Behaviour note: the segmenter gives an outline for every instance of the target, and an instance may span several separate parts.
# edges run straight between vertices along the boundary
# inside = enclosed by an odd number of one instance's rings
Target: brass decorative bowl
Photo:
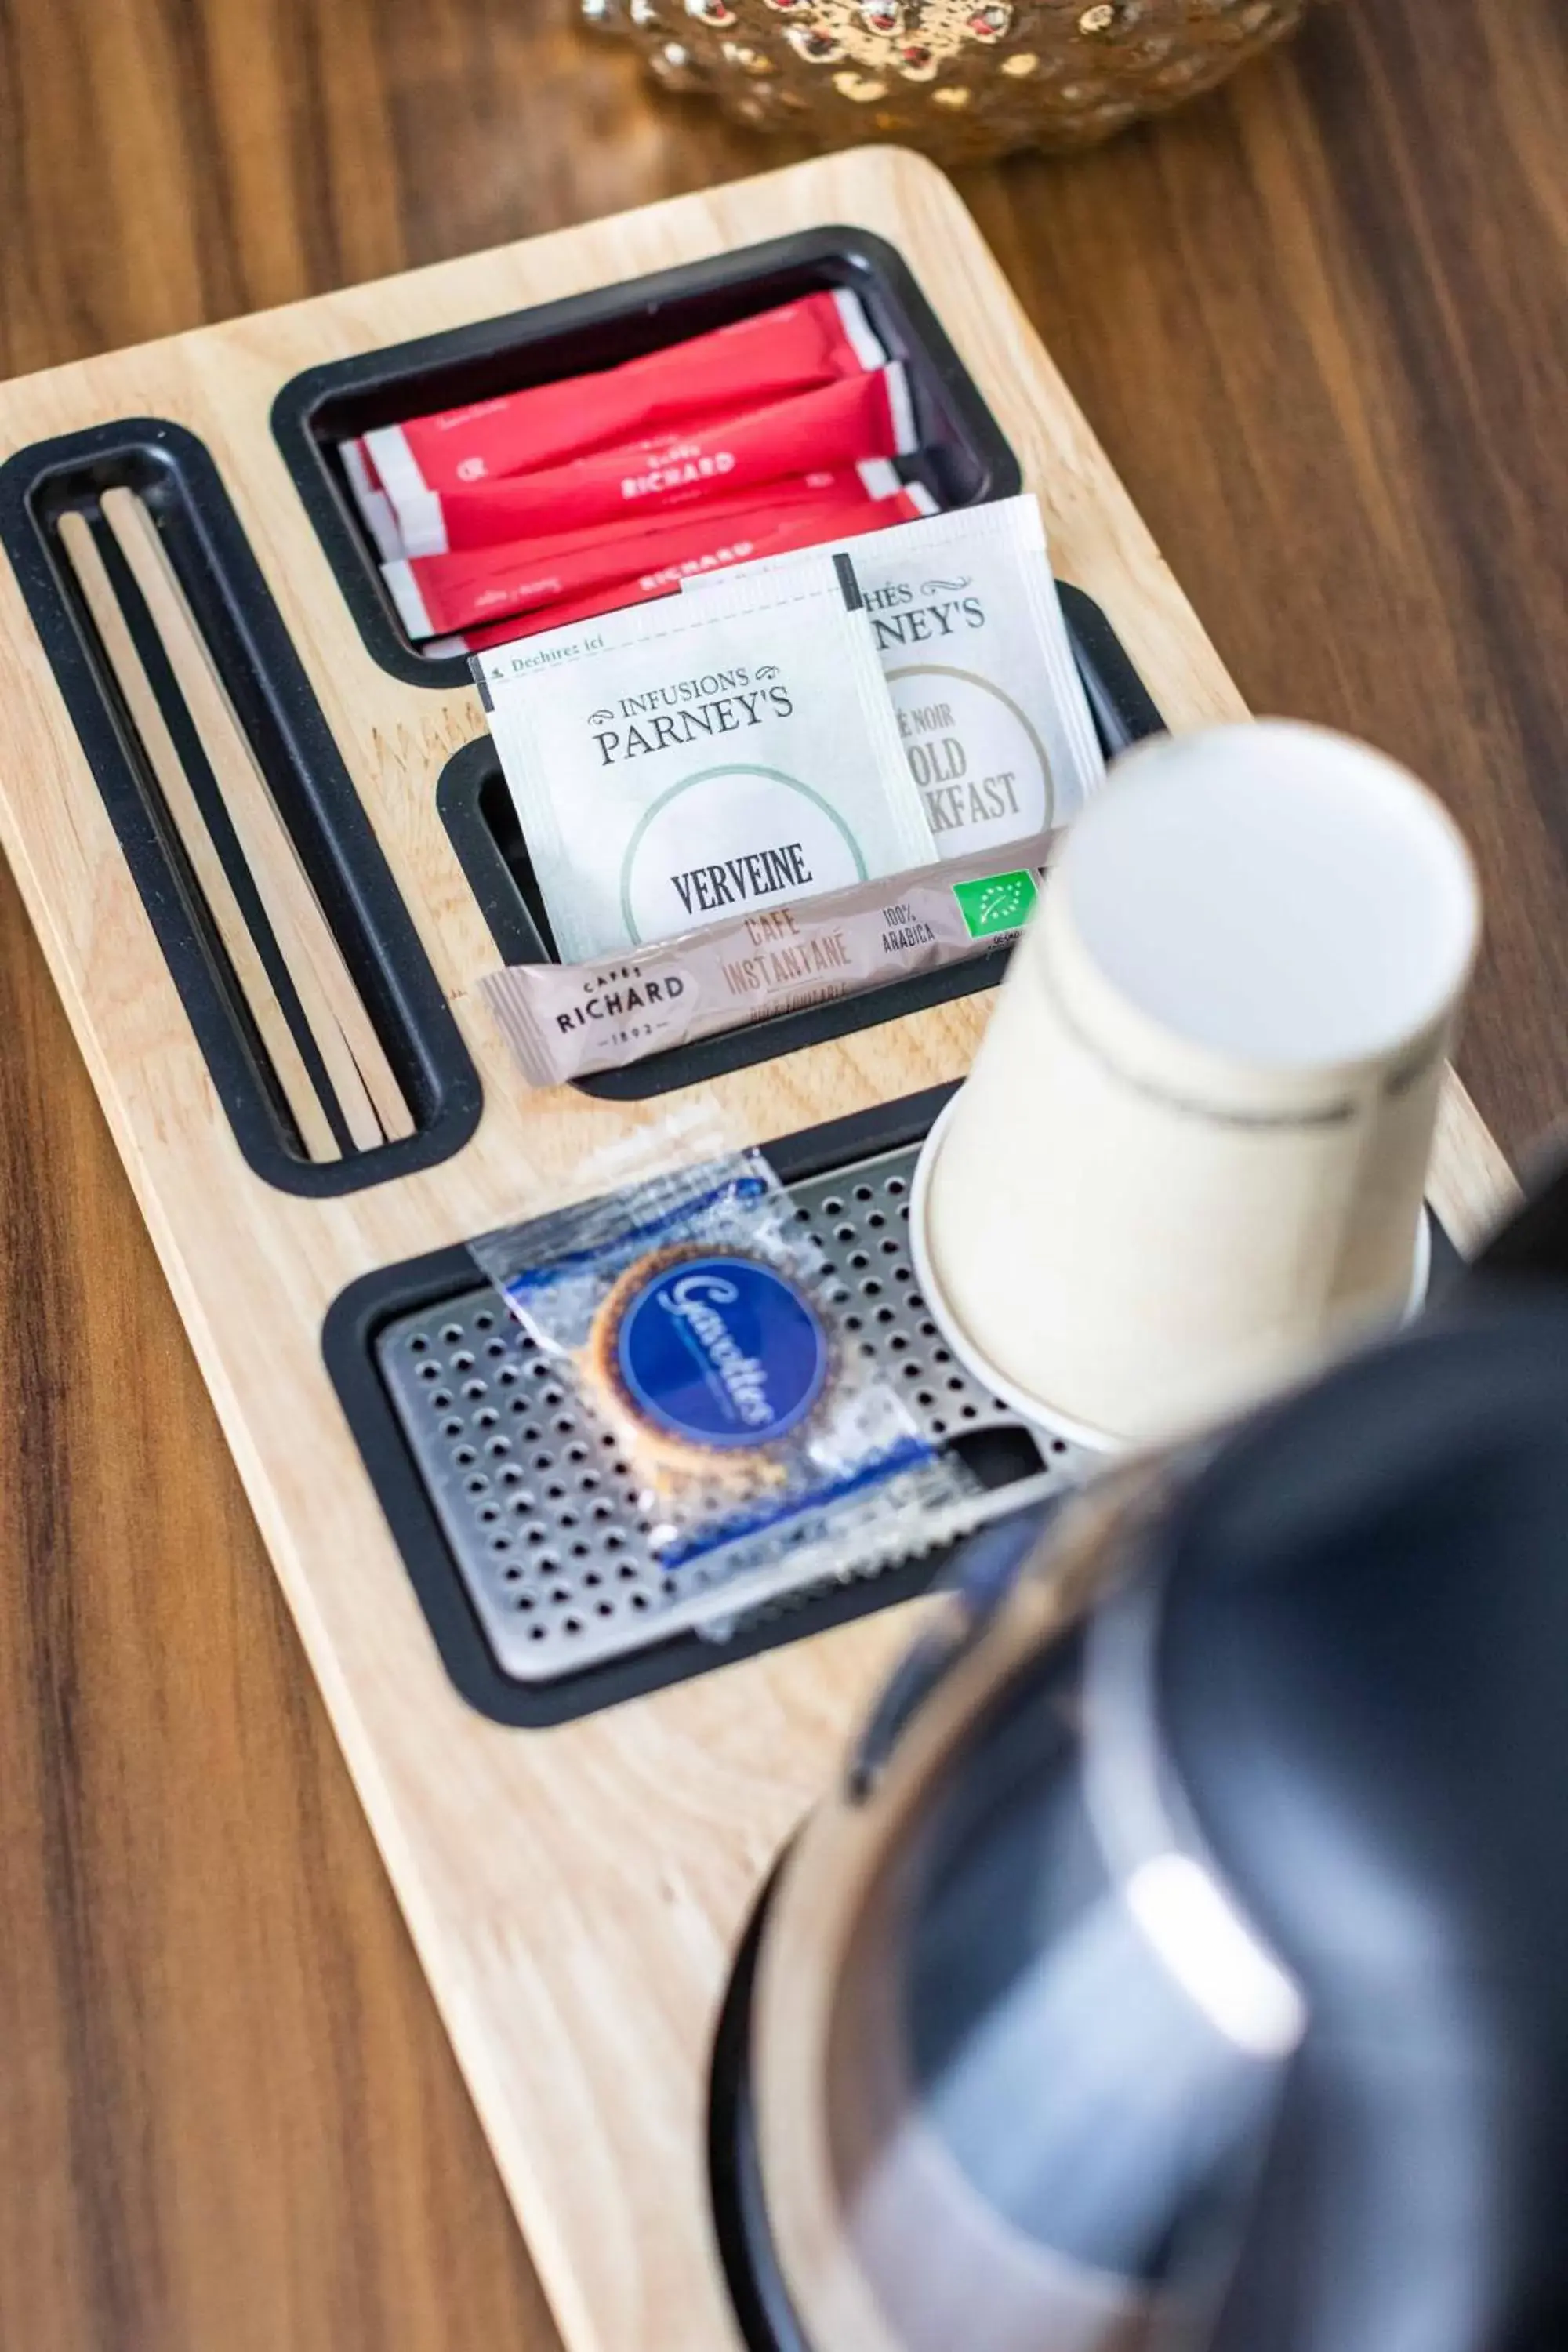
[[[732,116],[751,127],[807,133],[827,146],[874,137],[900,140],[952,163],[975,162],[1026,146],[1059,150],[1093,144],[1131,122],[1213,86],[1298,24],[1310,0],[580,0],[584,20],[596,28],[624,33],[646,49],[652,72],[668,88],[710,93]]]

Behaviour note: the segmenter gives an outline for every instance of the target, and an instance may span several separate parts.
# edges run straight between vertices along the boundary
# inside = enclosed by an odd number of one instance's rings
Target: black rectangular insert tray
[[[313,1196],[339,1194],[433,1165],[460,1147],[476,1129],[482,1101],[479,1081],[357,793],[208,450],[190,431],[163,419],[125,419],[26,447],[0,467],[0,532],[139,891],[241,1150],[254,1171],[281,1190]],[[99,512],[101,494],[124,486],[145,500],[242,726],[415,1118],[414,1135],[358,1150],[335,1111],[331,1087],[212,772],[130,568]],[[87,518],[233,890],[336,1130],[343,1157],[329,1163],[308,1160],[176,833],[170,823],[58,536],[59,519],[68,509]]]
[[[367,648],[383,668],[409,682],[450,689],[470,682],[463,657],[428,657],[411,642],[385,589],[336,452],[340,442],[386,424],[606,367],[817,290],[849,287],[859,296],[885,348],[908,369],[921,457],[904,468],[922,478],[946,508],[1016,494],[1022,483],[1016,456],[900,253],[881,237],[847,225],[806,231],[607,288],[312,369],[288,383],[273,404],[274,433]]]
[[[942,971],[737,1028],[580,1081],[583,1090],[605,1099],[632,1100],[694,1084],[997,984],[1011,950],[1004,945]],[[513,803],[491,741],[487,735],[463,747],[446,765],[437,789],[439,813],[504,963],[556,961],[554,945]],[[1102,611],[1086,593],[1065,584],[1059,589],[1068,632],[1103,750],[1109,758],[1163,727],[1162,719]]]

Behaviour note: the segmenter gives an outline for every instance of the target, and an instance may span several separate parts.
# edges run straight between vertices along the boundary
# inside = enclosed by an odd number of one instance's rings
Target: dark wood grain
[[[474,2352],[551,2346],[551,2327],[91,1093],[9,883],[0,879],[0,2343],[37,2352]],[[1490,941],[1462,1065],[1486,1114],[1516,1148],[1568,1105],[1568,436],[1561,417],[1568,365],[1568,36],[1557,0],[1346,0],[1223,94],[1096,155],[973,173],[964,191],[1250,699],[1360,730],[1436,780],[1476,841],[1490,902]],[[574,33],[566,0],[0,0],[0,372],[14,373],[738,174],[774,157],[692,104],[650,99],[629,56]]]

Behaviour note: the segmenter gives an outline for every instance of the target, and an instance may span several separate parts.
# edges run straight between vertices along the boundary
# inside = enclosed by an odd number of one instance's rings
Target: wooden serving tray
[[[534,2257],[573,2352],[732,2352],[737,2338],[710,2236],[704,2137],[708,2048],[737,1937],[779,1848],[828,1779],[847,1729],[910,1629],[897,1609],[546,1731],[510,1731],[471,1712],[448,1682],[322,1365],[321,1325],[332,1300],[360,1276],[572,1199],[588,1153],[664,1117],[683,1097],[635,1104],[522,1091],[474,987],[495,950],[433,805],[444,761],[483,725],[477,694],[401,683],[367,654],[268,427],[273,398],[300,370],[819,225],[855,223],[900,249],[1016,448],[1044,508],[1058,569],[1101,604],[1171,724],[1241,716],[1237,694],[956,196],[934,168],[899,152],[868,150],[0,386],[0,450],[135,415],[174,419],[209,447],[485,1085],[483,1121],[456,1157],[342,1198],[297,1198],[263,1181],[242,1159],[16,579],[0,565],[0,828]],[[990,1002],[979,995],[735,1073],[705,1089],[737,1136],[765,1140],[963,1076]],[[1448,1091],[1432,1191],[1439,1214],[1462,1245],[1512,1196],[1507,1168],[1457,1082]]]

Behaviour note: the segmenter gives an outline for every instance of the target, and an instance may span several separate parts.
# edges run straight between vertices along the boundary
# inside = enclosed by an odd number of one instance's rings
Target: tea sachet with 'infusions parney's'
[[[847,556],[804,556],[786,576],[720,580],[700,602],[673,598],[493,649],[473,662],[562,961],[573,962],[616,953],[742,913],[758,912],[911,867],[929,856],[929,828],[910,780],[879,657]]]

